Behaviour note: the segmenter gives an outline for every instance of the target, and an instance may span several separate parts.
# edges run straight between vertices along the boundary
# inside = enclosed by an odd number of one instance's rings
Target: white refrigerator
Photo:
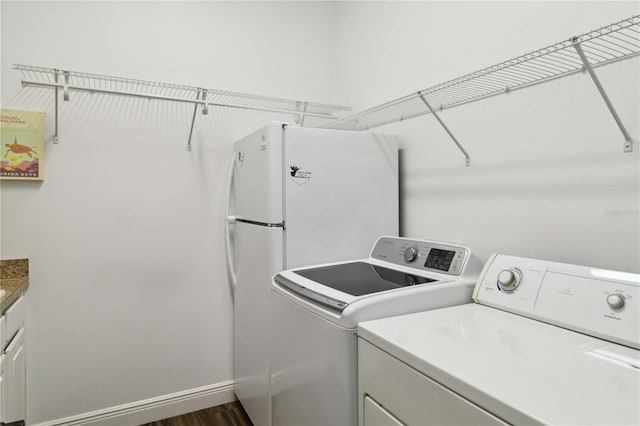
[[[297,127],[276,122],[255,132],[235,143],[233,163],[229,181],[229,201],[227,209],[227,259],[234,296],[234,367],[235,393],[255,426],[271,425],[270,388],[270,355],[272,351],[272,333],[270,307],[272,275],[285,269],[327,262],[364,258],[380,235],[399,235],[398,146],[392,137],[369,133]],[[313,336],[300,336],[301,339],[313,339]]]

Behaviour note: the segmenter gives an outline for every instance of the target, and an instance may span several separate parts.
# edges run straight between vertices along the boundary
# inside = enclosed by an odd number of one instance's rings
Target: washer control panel
[[[470,252],[468,248],[435,241],[419,240],[391,237],[381,237],[376,243],[372,251],[371,256],[373,258],[396,264],[418,269],[453,275],[461,275],[469,257]]]
[[[475,288],[473,297],[476,302],[618,343],[640,349],[640,274],[630,273],[496,254],[489,259]]]

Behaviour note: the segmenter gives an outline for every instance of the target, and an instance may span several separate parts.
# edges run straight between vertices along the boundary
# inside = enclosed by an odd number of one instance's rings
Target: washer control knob
[[[623,295],[619,294],[611,294],[607,296],[607,302],[609,306],[613,309],[621,309],[625,304],[625,299]]]
[[[499,285],[502,290],[508,291],[512,291],[517,288],[521,281],[521,277],[520,273],[515,270],[511,269],[505,269],[500,272],[497,279]]]
[[[405,250],[403,255],[405,262],[410,263],[414,261],[415,261],[418,256],[418,251],[417,247],[410,247]]]

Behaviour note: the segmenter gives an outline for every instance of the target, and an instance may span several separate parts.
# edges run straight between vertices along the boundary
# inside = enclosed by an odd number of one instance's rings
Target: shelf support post
[[[195,102],[191,125],[188,140],[186,151],[191,151],[191,142],[194,126],[198,108],[199,102]],[[200,100],[200,95],[202,92],[204,90],[199,88],[197,91],[196,100]],[[204,104],[205,106],[205,111],[206,109],[206,100]],[[204,112],[203,110],[203,114],[207,114]]]
[[[53,144],[59,144],[58,131],[58,86],[55,87],[54,112],[54,127]],[[59,70],[54,68],[54,80],[57,84],[59,80]]]
[[[202,99],[203,103],[202,112],[203,115],[207,115],[208,113],[208,105],[206,101],[207,91],[206,89],[202,89]]]
[[[577,39],[577,38],[572,39],[573,46],[581,59],[585,69],[587,71],[604,101],[617,124],[625,139],[624,146],[624,152],[632,152],[633,146],[633,141],[626,129],[597,76],[594,71]]]
[[[425,105],[443,128],[459,149],[463,154],[465,156],[465,160],[466,166],[470,166],[470,158],[467,152],[448,128],[436,112],[427,101],[422,92],[418,92],[418,95]]]
[[[64,76],[63,95],[63,99],[64,101],[68,101],[70,100],[69,89],[69,81],[70,75],[68,71],[63,71]]]
[[[306,117],[306,113],[308,106],[308,102],[296,102],[296,110],[299,111],[302,106],[302,110],[295,121],[301,127],[305,126],[304,125],[304,121]]]

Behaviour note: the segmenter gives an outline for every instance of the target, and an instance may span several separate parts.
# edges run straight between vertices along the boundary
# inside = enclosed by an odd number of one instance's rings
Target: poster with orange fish
[[[34,180],[39,181],[43,180],[43,161],[45,112],[4,109],[0,109],[0,135],[1,139],[0,164],[0,180]]]

